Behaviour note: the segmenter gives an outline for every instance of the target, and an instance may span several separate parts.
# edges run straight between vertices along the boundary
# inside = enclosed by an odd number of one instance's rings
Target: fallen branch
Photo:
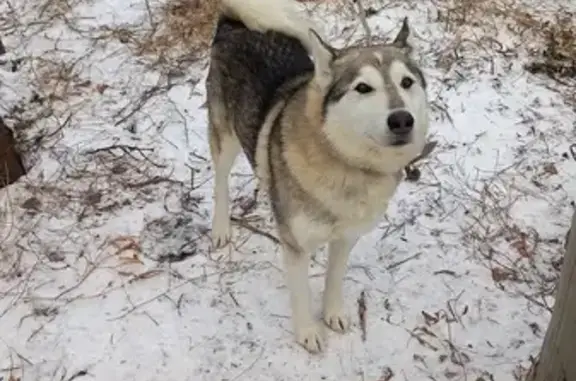
[[[243,219],[240,219],[236,217],[231,217],[230,220],[241,227],[245,228],[256,234],[258,234],[267,238],[276,244],[280,244],[280,241],[274,236],[257,228],[252,225],[248,223]]]
[[[394,263],[386,267],[386,270],[391,270],[411,260],[419,258],[422,254],[423,253],[418,253],[409,257]]]
[[[142,152],[143,151],[153,151],[153,149],[149,148],[140,148],[135,146],[125,145],[112,145],[110,146],[97,148],[88,150],[83,153],[90,155],[95,154],[97,154],[95,153],[110,151],[116,149],[120,149],[125,152],[126,152],[126,150]]]
[[[367,328],[366,321],[367,307],[366,302],[365,291],[362,291],[357,301],[358,307],[358,312],[359,322],[361,330],[361,335],[362,341],[366,342],[367,334]]]
[[[367,22],[366,13],[366,11],[363,5],[361,0],[352,0],[353,4],[357,4],[359,18],[362,25],[366,34],[367,44],[370,45],[372,38],[372,33],[370,28]]]

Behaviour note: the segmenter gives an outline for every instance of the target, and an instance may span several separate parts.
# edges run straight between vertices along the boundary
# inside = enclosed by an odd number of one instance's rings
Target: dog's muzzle
[[[399,110],[391,113],[388,117],[387,121],[388,127],[392,135],[392,145],[399,146],[407,144],[411,142],[412,138],[412,132],[414,125],[415,121],[411,113],[407,111],[403,110]]]

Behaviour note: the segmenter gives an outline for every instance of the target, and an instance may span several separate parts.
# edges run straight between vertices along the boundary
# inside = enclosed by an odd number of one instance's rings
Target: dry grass
[[[203,56],[210,42],[215,24],[220,1],[196,0],[168,0],[156,9],[150,9],[150,21],[153,27],[151,32],[137,41],[137,49],[136,54],[146,56],[153,56],[161,62],[186,55]]]
[[[532,15],[523,7],[519,6],[514,0],[479,0],[447,1],[441,0],[436,3],[438,8],[438,15],[439,21],[443,22],[448,30],[456,31],[460,27],[464,26],[481,27],[485,26],[492,18],[502,18],[516,22],[520,26],[526,28],[532,27],[536,21]]]
[[[538,26],[543,39],[545,43],[545,48],[540,52],[541,56],[541,60],[536,60],[527,66],[528,70],[534,73],[543,73],[549,76],[557,79],[561,77],[576,78],[576,24],[572,21],[576,18],[576,14],[565,13],[557,15],[557,21],[553,22],[545,22]]]
[[[559,7],[556,11],[540,9],[540,5],[528,5],[518,0],[436,0],[437,20],[448,31],[453,33],[454,39],[445,50],[438,55],[436,66],[448,70],[455,65],[483,70],[493,70],[496,57],[520,59],[524,64],[525,69],[533,74],[545,75],[555,81],[544,85],[564,96],[565,103],[576,109],[576,34],[575,13]],[[470,50],[482,53],[482,60],[476,59],[477,55],[470,55]]]
[[[576,25],[573,21],[576,17],[575,13],[564,9],[554,12],[544,12],[535,5],[528,5],[520,0],[433,0],[437,13],[435,21],[441,23],[445,30],[454,35],[454,40],[446,52],[439,53],[438,66],[448,70],[455,62],[465,60],[467,56],[473,58],[477,65],[479,60],[465,53],[471,46],[485,53],[486,57],[500,55],[517,57],[519,52],[526,53],[529,58],[525,69],[535,74],[543,74],[572,87],[565,94],[567,99],[573,98],[576,105],[576,97],[573,84],[564,82],[565,79],[576,78]],[[314,3],[329,3],[336,6],[330,11],[340,13],[349,13],[357,16],[357,9],[352,0],[319,0]],[[372,9],[374,1],[364,0],[364,7],[368,17],[386,8],[389,4],[376,2],[378,6]],[[508,33],[514,38],[510,41],[503,42],[502,35]]]
[[[530,7],[515,0],[467,0],[463,1],[439,0],[437,4],[438,12],[438,21],[442,22],[448,31],[452,31],[463,40],[471,27],[484,30],[491,29],[495,34],[506,30],[517,36],[520,42],[530,55],[533,61],[527,65],[527,69],[534,73],[544,73],[556,79],[560,77],[576,78],[576,25],[573,21],[576,17],[576,13],[561,9],[554,13],[553,19],[545,19],[538,9]],[[483,40],[491,43],[491,48],[498,44],[495,38]]]
[[[134,55],[141,57],[150,62],[154,68],[167,67],[169,71],[174,71],[206,57],[215,26],[219,7],[219,0],[210,1],[206,0],[161,0],[157,3],[151,3],[146,0],[147,18],[136,24],[128,24],[121,26],[101,26],[96,34],[91,37],[97,41],[106,42],[112,40],[118,41],[130,47]]]

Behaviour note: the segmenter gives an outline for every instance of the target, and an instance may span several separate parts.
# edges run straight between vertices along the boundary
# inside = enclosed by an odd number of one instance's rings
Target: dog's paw
[[[296,333],[296,341],[305,348],[308,352],[313,353],[318,353],[324,350],[325,343],[323,327],[319,323],[314,322],[298,329]]]
[[[212,249],[216,250],[225,246],[230,242],[231,236],[231,227],[229,222],[225,222],[215,221],[212,226],[211,236],[212,244]]]
[[[334,331],[339,333],[343,333],[347,332],[350,328],[350,318],[348,314],[341,308],[336,308],[334,309],[329,309],[324,312],[324,321],[329,328]]]

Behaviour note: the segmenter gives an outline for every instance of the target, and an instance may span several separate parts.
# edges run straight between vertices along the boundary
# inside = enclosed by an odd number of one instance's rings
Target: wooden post
[[[574,352],[576,340],[576,212],[574,212],[569,236],[566,247],[558,289],[550,323],[547,330],[538,361],[528,378],[529,381],[576,381],[576,356]]]

